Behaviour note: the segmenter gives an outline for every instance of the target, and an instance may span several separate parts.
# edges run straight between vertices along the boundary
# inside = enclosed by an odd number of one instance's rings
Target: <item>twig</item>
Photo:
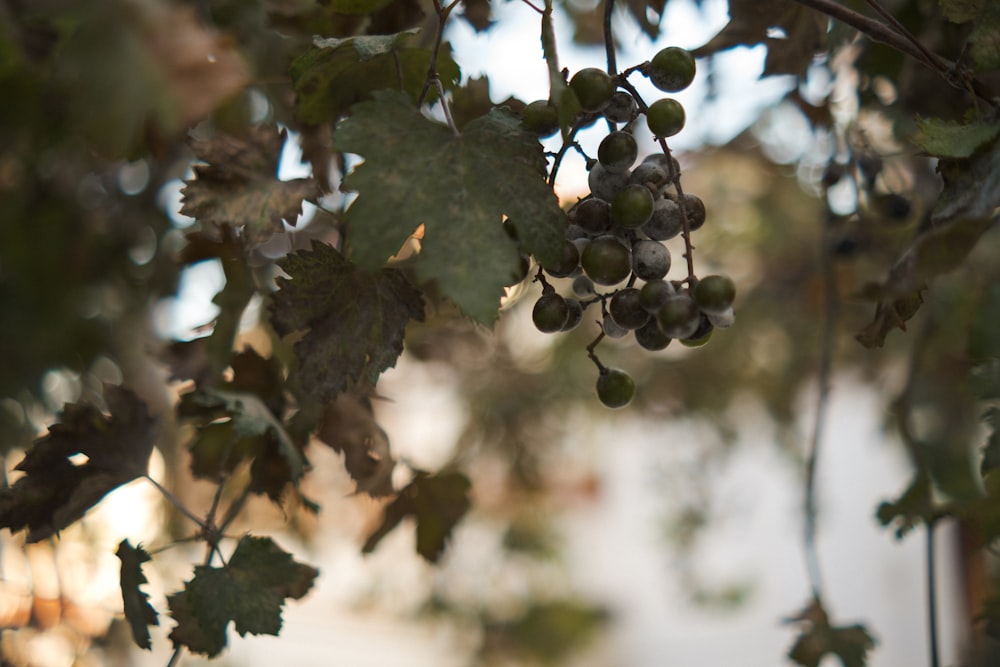
[[[182,514],[190,520],[199,526],[200,530],[205,530],[207,524],[195,515],[175,496],[168,490],[147,474],[144,474],[142,477],[147,480]]]
[[[607,72],[613,77],[617,76],[617,70],[615,49],[612,28],[612,15],[614,7],[614,0],[604,0],[603,32],[607,59]]]
[[[460,133],[451,115],[441,80],[438,76],[435,76],[434,83],[437,89],[445,118],[454,135],[460,137]]]
[[[940,661],[938,643],[935,560],[934,532],[935,522],[931,520],[926,523],[926,563],[928,619],[928,629],[930,660],[930,667],[940,667]]]
[[[544,15],[545,12],[546,11],[532,3],[530,0],[520,0],[525,4],[538,13]]]
[[[438,25],[425,79],[424,85],[417,101],[418,108],[423,104],[430,89],[434,81],[439,79],[436,68],[436,64],[443,38],[444,27],[451,12],[459,3],[459,0],[454,0],[448,7],[443,7],[440,0],[434,0],[434,7],[438,17]]]

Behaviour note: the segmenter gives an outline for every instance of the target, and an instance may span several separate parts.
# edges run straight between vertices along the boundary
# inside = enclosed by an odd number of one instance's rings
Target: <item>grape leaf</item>
[[[423,116],[403,94],[380,90],[373,101],[355,105],[355,113],[338,126],[334,139],[340,148],[364,156],[366,161],[345,178],[344,187],[360,193],[345,215],[353,257],[363,267],[378,267],[397,251],[421,224],[424,228],[421,250],[414,261],[419,279],[433,282],[472,319],[489,324],[495,321],[502,290],[519,273],[520,261],[517,245],[503,231],[501,221],[505,213],[513,220],[521,246],[545,264],[557,261],[564,237],[565,216],[545,178],[545,158],[535,136],[521,129],[519,119],[501,108],[469,123],[461,135]]]
[[[405,328],[410,320],[422,321],[424,314],[421,294],[400,271],[391,268],[368,273],[350,262],[331,246],[315,241],[311,250],[291,254],[279,261],[279,265],[291,278],[278,278],[279,290],[274,294],[271,305],[271,323],[281,337],[300,330],[307,333],[293,346],[300,364],[292,372],[292,379],[319,401],[329,401],[351,383],[363,380],[372,385],[383,371],[394,365],[403,348]]]
[[[970,21],[976,18],[983,7],[986,0],[938,0],[943,15],[950,21],[956,23],[962,23]]]
[[[848,626],[831,626],[827,614],[818,601],[814,601],[798,616],[790,620],[794,622],[801,622],[804,626],[802,632],[789,652],[787,656],[797,664],[806,667],[818,667],[825,656],[830,655],[836,656],[844,667],[864,667],[867,662],[867,653],[875,646],[875,641],[864,626],[859,624]]]
[[[762,43],[766,44],[768,51],[762,76],[785,74],[792,74],[803,77],[817,52],[823,49],[828,19],[821,14],[789,0],[729,0],[730,20],[725,27],[705,44],[691,52],[696,58],[705,57],[740,45],[751,46]],[[779,29],[785,34],[781,37],[771,36],[773,29]]]
[[[140,546],[132,547],[127,540],[121,540],[115,555],[121,560],[120,583],[123,598],[124,614],[131,630],[134,641],[140,648],[151,650],[151,643],[148,625],[159,625],[158,614],[148,601],[149,595],[138,588],[149,581],[142,572],[142,564],[151,560],[150,555]]]
[[[877,509],[876,516],[883,528],[895,523],[895,537],[900,539],[916,526],[934,521],[940,513],[933,503],[933,483],[927,474],[918,472],[910,483],[897,500],[882,502]]]
[[[430,562],[436,562],[442,553],[452,531],[457,523],[468,510],[471,504],[468,495],[470,483],[467,477],[460,473],[455,472],[433,475],[418,471],[413,480],[401,490],[397,498],[385,508],[382,522],[368,538],[361,549],[363,553],[371,553],[384,536],[393,530],[406,516],[412,516],[416,519],[417,552]]]
[[[1000,7],[994,2],[986,5],[984,12],[976,18],[974,27],[968,38],[968,52],[977,72],[985,72],[1000,68]]]
[[[414,101],[420,94],[424,85],[431,53],[428,49],[402,47],[401,43],[419,31],[414,29],[389,35],[370,35],[345,38],[315,38],[313,47],[301,55],[292,63],[290,71],[296,94],[296,114],[304,123],[316,125],[334,121],[347,112],[351,105],[369,98],[372,92],[381,89],[404,89]],[[459,68],[452,58],[448,48],[441,48],[436,65],[438,75],[445,89],[450,89],[458,85],[460,78]],[[432,90],[428,99],[434,100],[437,93]]]
[[[934,118],[917,118],[917,134],[912,138],[913,142],[929,154],[936,157],[969,158],[975,151],[1000,135],[1000,124],[982,119],[965,123],[957,123]]]
[[[243,536],[225,567],[197,566],[192,580],[186,582],[184,589],[168,597],[171,614],[178,624],[168,635],[176,647],[185,646],[192,652],[213,656],[218,655],[227,645],[227,626],[232,621],[238,634],[278,634],[282,625],[281,613],[285,598],[300,599],[312,586],[318,571],[313,567],[297,562],[269,538]]]
[[[284,181],[278,180],[277,174],[282,147],[287,138],[287,131],[271,125],[249,127],[246,138],[219,133],[207,139],[192,138],[190,144],[197,158],[209,164],[194,166],[195,178],[185,181],[181,213],[215,225],[231,224],[242,226],[250,245],[258,247],[275,233],[283,230],[282,220],[294,225],[302,209],[302,201],[315,202],[320,194],[318,183],[313,178],[301,178]]]
[[[145,474],[156,436],[158,421],[149,416],[145,403],[131,390],[116,385],[104,385],[104,398],[111,416],[104,415],[93,405],[68,403],[47,435],[36,440],[15,470],[27,473],[10,487],[0,490],[0,527],[16,531],[28,528],[27,542],[32,543],[49,537],[78,520],[110,491]],[[80,454],[87,460],[76,460]]]
[[[371,402],[366,398],[355,394],[341,393],[324,408],[321,424],[316,432],[316,437],[336,451],[344,454],[345,468],[357,485],[356,493],[366,493],[373,497],[382,497],[394,494],[391,476],[396,463],[391,454],[387,435],[375,420]]]

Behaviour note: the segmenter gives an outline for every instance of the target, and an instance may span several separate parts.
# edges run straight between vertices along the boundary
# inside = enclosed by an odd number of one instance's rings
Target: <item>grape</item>
[[[654,209],[649,221],[642,225],[641,230],[646,236],[655,241],[665,241],[675,237],[683,231],[683,223],[679,206],[673,201],[669,199],[657,199],[654,204]]]
[[[559,130],[558,110],[546,100],[537,100],[527,104],[522,113],[522,125],[528,130],[537,134],[541,137],[547,137]]]
[[[587,234],[598,235],[608,230],[611,226],[610,205],[607,201],[592,197],[580,202],[572,212],[572,218]]]
[[[683,106],[675,100],[668,98],[663,98],[649,106],[646,117],[647,124],[650,130],[656,137],[663,138],[675,135],[683,129],[686,120]]]
[[[663,333],[668,337],[682,339],[690,337],[698,328],[700,321],[700,312],[694,301],[687,294],[679,294],[667,299],[656,314],[656,318]]]
[[[633,287],[620,290],[614,294],[610,300],[608,306],[609,313],[616,323],[625,329],[634,330],[646,324],[650,318],[649,312],[644,309],[640,302],[640,290]]]
[[[731,308],[735,297],[735,285],[731,278],[721,275],[710,275],[701,279],[696,285],[693,291],[694,300],[700,309],[707,314],[723,313]]]
[[[735,314],[733,308],[731,307],[724,311],[717,313],[706,313],[709,320],[715,328],[724,329],[733,325],[735,321]]]
[[[602,113],[608,120],[618,123],[627,123],[635,116],[637,105],[632,95],[625,91],[617,91],[612,96],[610,100],[602,109]]]
[[[701,313],[697,329],[689,336],[681,340],[682,344],[688,347],[699,347],[707,343],[711,336],[714,328],[710,321],[704,313]]]
[[[542,295],[534,305],[532,313],[532,319],[537,329],[544,333],[553,333],[562,330],[569,316],[569,307],[563,297],[554,293]]]
[[[635,161],[638,153],[638,147],[635,139],[631,133],[623,131],[615,131],[606,136],[598,147],[598,161],[608,172],[615,173],[626,172]]]
[[[657,166],[665,172],[669,178],[670,174],[671,165],[673,165],[673,175],[679,175],[681,170],[678,160],[663,153],[654,153],[649,155],[642,160],[641,164],[651,164]]]
[[[574,273],[579,266],[580,257],[580,253],[576,245],[571,240],[564,240],[562,246],[559,261],[553,265],[542,265],[544,270],[554,277],[567,277]]]
[[[614,225],[629,229],[633,229],[639,227],[649,220],[652,215],[654,207],[653,196],[644,185],[633,184],[625,187],[614,199],[611,204],[611,218]]]
[[[571,289],[574,295],[581,298],[586,298],[595,294],[595,286],[592,280],[588,277],[584,275],[579,275],[572,281]]]
[[[667,183],[668,175],[664,169],[656,163],[643,161],[630,173],[629,183],[661,185]]]
[[[696,64],[692,55],[687,51],[678,47],[668,47],[661,50],[647,63],[643,66],[641,71],[650,79],[654,86],[665,92],[678,92],[688,87],[692,82],[696,72]]]
[[[642,280],[658,280],[667,274],[671,265],[671,257],[668,249],[656,240],[641,240],[632,245],[632,265],[633,273]]]
[[[570,80],[569,85],[580,103],[582,109],[586,112],[597,112],[609,102],[615,90],[615,84],[611,77],[604,71],[597,68],[590,67],[579,70]]]
[[[596,385],[596,392],[601,403],[610,408],[621,408],[627,406],[635,396],[635,382],[625,370],[601,368]]]
[[[631,263],[630,250],[615,237],[608,235],[603,235],[590,242],[584,250],[581,257],[581,264],[585,272],[595,283],[603,285],[613,285],[625,279],[631,273]]]
[[[588,184],[593,196],[608,202],[612,201],[617,194],[628,184],[629,176],[629,172],[614,173],[610,172],[598,162],[592,166],[588,175]]]
[[[706,211],[703,201],[695,195],[688,193],[684,193],[683,202],[689,225],[690,231],[695,231],[704,225],[706,218]]]
[[[662,350],[668,346],[672,339],[665,335],[659,327],[658,323],[655,318],[651,318],[648,322],[634,331],[634,336],[638,345],[647,350],[654,351]]]
[[[602,321],[602,329],[605,335],[611,338],[622,338],[628,334],[629,330],[616,322],[609,314],[605,314]]]
[[[676,291],[671,283],[664,280],[653,280],[644,284],[640,291],[640,303],[647,312],[654,313],[658,311],[666,301],[669,298],[676,295]]]
[[[569,331],[577,327],[581,323],[583,312],[583,307],[580,301],[573,299],[564,299],[568,307],[568,315],[566,321],[560,331]]]

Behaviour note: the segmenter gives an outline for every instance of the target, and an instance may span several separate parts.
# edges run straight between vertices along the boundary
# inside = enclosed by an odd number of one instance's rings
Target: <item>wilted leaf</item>
[[[74,99],[68,110],[75,114],[83,132],[102,151],[115,157],[140,155],[146,144],[172,138],[189,126],[205,118],[228,98],[243,89],[248,79],[248,70],[230,38],[212,28],[202,24],[193,8],[158,2],[111,3],[92,3],[69,40],[58,52],[57,76],[72,92]]]
[[[824,16],[791,0],[729,0],[730,22],[707,43],[691,52],[697,57],[704,57],[740,45],[751,46],[765,42],[768,49],[763,75],[793,74],[803,78],[815,55],[823,50],[828,19]],[[777,29],[783,33],[782,37],[769,36],[769,32]]]
[[[51,426],[47,435],[37,439],[15,470],[27,473],[10,487],[0,490],[0,527],[15,531],[27,528],[29,544],[47,538],[78,520],[110,491],[145,474],[156,436],[157,421],[149,416],[144,402],[134,392],[119,386],[105,385],[104,397],[111,414],[105,417],[95,406],[75,403],[66,404],[57,422]]]
[[[335,121],[355,103],[369,98],[372,92],[381,89],[404,89],[415,101],[423,89],[431,53],[428,49],[401,47],[402,42],[419,31],[410,30],[390,35],[370,35],[345,38],[315,39],[313,47],[295,60],[290,69],[296,94],[296,113],[303,122],[316,125]],[[460,79],[460,73],[447,48],[441,48],[436,66],[443,88],[450,89],[457,85]],[[434,100],[436,92],[428,98]]]
[[[190,143],[197,158],[209,164],[194,166],[195,178],[185,181],[181,213],[196,218],[201,222],[217,225],[228,224],[243,228],[251,246],[260,245],[274,234],[283,230],[282,221],[294,225],[302,210],[302,201],[315,201],[320,194],[318,184],[311,178],[301,178],[284,181],[278,179],[278,168],[283,145],[287,138],[287,131],[269,125],[249,127],[246,137],[237,137],[219,133],[208,139],[192,139]]]
[[[802,614],[790,620],[794,622],[801,622],[804,626],[802,632],[789,652],[788,657],[797,664],[806,667],[818,667],[823,658],[828,655],[836,656],[844,667],[866,667],[868,652],[875,646],[875,641],[863,625],[839,626],[831,626],[826,613],[818,601],[814,601]]]
[[[425,228],[420,251],[415,260],[418,278],[433,282],[470,317],[487,325],[495,320],[503,289],[519,271],[520,261],[517,246],[502,229],[502,216],[509,215],[516,227],[520,244],[544,263],[556,260],[564,235],[565,216],[545,178],[545,160],[537,138],[521,129],[519,120],[501,108],[469,123],[458,137],[446,126],[426,118],[401,94],[381,90],[374,101],[358,104],[353,115],[339,125],[334,138],[340,148],[364,156],[366,161],[345,178],[345,187],[360,192],[346,214],[354,259],[364,267],[380,267],[422,224]]]
[[[168,601],[172,616],[178,623],[169,635],[175,646],[184,646],[193,652],[213,656],[219,654],[227,644],[226,630],[230,621],[234,622],[236,631],[242,636],[248,633],[277,635],[282,625],[281,612],[286,598],[299,599],[307,593],[318,573],[315,568],[295,561],[290,554],[279,548],[271,539],[246,536],[241,539],[227,566],[219,567],[196,566],[194,578],[186,583],[184,590],[169,596]]]
[[[274,294],[271,306],[271,322],[280,336],[305,330],[305,335],[294,346],[299,363],[291,375],[318,401],[327,401],[348,387],[349,383],[363,379],[373,385],[384,370],[393,366],[402,350],[405,327],[410,320],[422,320],[424,315],[421,293],[413,287],[402,273],[394,269],[384,269],[370,273],[359,268],[326,243],[314,242],[312,250],[290,254],[278,263],[290,278],[278,278],[279,290]]]
[[[977,150],[997,137],[1000,132],[1000,124],[982,119],[966,123],[957,123],[934,118],[917,118],[918,130],[912,141],[929,154],[937,157],[968,158]]]
[[[470,485],[468,478],[457,472],[441,474],[432,476],[419,471],[414,478],[385,509],[382,523],[368,538],[362,548],[363,553],[371,553],[384,536],[393,530],[406,516],[411,516],[416,520],[417,542],[417,552],[430,562],[437,562],[454,527],[471,506],[468,496]]]
[[[142,564],[151,560],[149,554],[140,546],[133,548],[127,540],[121,540],[115,555],[121,560],[120,581],[125,617],[130,627],[134,641],[141,648],[151,650],[151,644],[148,625],[159,625],[158,614],[148,601],[149,595],[138,588],[149,581],[142,572]]]
[[[391,477],[396,462],[391,455],[388,437],[384,431],[377,423],[369,400],[356,394],[342,393],[326,406],[321,423],[316,433],[318,439],[344,455],[345,468],[357,485],[356,493],[366,493],[373,497],[380,497],[394,494]]]
[[[918,473],[897,500],[880,504],[876,512],[876,517],[884,528],[894,523],[896,538],[900,539],[916,526],[934,521],[937,517],[938,511],[933,502],[933,495],[932,482],[928,476]]]

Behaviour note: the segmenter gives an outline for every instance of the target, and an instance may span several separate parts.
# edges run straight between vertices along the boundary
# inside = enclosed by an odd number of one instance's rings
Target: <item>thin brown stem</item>
[[[528,0],[521,0],[523,3],[541,15],[545,15],[545,10],[537,6]]]
[[[169,502],[182,514],[187,518],[199,526],[200,529],[204,530],[206,526],[205,522],[195,515],[175,496],[168,490],[147,474],[142,477],[150,482],[164,497]]]
[[[439,80],[436,65],[443,38],[444,29],[451,12],[460,0],[455,0],[450,4],[446,6],[442,6],[440,0],[434,0],[434,6],[438,19],[438,24],[434,42],[432,49],[424,84],[417,101],[417,106],[420,107],[424,102],[429,91],[435,80]]]
[[[460,133],[452,117],[448,103],[445,94],[442,83],[439,77],[435,76],[434,83],[438,92],[444,116],[448,125],[455,136],[460,136]]]
[[[607,62],[607,72],[613,77],[617,76],[617,71],[616,58],[612,26],[612,16],[614,8],[614,0],[604,0],[603,31]]]

